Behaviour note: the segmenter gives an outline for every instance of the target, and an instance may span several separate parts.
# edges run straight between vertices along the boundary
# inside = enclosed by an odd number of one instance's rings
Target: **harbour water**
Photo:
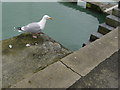
[[[45,28],[43,32],[47,34],[47,35],[51,37],[55,40],[59,42],[64,46],[69,49],[74,51],[75,50],[80,49],[83,43],[83,42],[87,41],[91,33],[96,32],[99,24],[104,22],[106,16],[101,13],[94,12],[87,9],[83,8],[79,6],[74,5],[70,3],[66,3],[50,2],[34,2],[36,3],[30,2],[4,2],[2,5],[2,40],[7,39],[17,35],[22,34],[14,30],[14,27],[21,26],[25,25],[32,22],[36,22],[39,21],[44,14],[48,14],[49,16],[53,17],[53,20],[48,20]]]

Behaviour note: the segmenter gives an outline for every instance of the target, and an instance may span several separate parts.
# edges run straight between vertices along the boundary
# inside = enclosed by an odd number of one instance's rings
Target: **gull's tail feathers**
[[[18,32],[23,32],[22,27],[14,27],[15,30],[18,30]]]

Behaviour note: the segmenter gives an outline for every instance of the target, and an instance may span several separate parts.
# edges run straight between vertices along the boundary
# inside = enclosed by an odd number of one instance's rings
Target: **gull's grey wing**
[[[35,22],[36,23],[31,23],[23,27],[25,32],[37,33],[41,32],[40,26]]]

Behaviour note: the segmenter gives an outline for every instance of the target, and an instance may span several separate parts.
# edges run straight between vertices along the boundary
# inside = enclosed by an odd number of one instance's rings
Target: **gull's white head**
[[[47,19],[51,19],[53,18],[47,15],[45,15],[44,14],[43,19],[49,20]]]
[[[53,18],[47,15],[42,16],[44,17],[37,23],[40,25],[40,29],[43,30],[45,26],[46,22],[48,19],[52,19]]]

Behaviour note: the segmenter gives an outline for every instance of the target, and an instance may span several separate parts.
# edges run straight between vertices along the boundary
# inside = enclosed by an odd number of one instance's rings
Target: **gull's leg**
[[[37,35],[43,34],[45,33],[42,32],[38,33],[33,33],[32,36],[33,38],[37,38]]]
[[[36,33],[39,34],[45,34],[42,32],[38,32],[40,33]]]
[[[34,38],[37,38],[37,35],[36,34],[32,34],[33,39]]]

